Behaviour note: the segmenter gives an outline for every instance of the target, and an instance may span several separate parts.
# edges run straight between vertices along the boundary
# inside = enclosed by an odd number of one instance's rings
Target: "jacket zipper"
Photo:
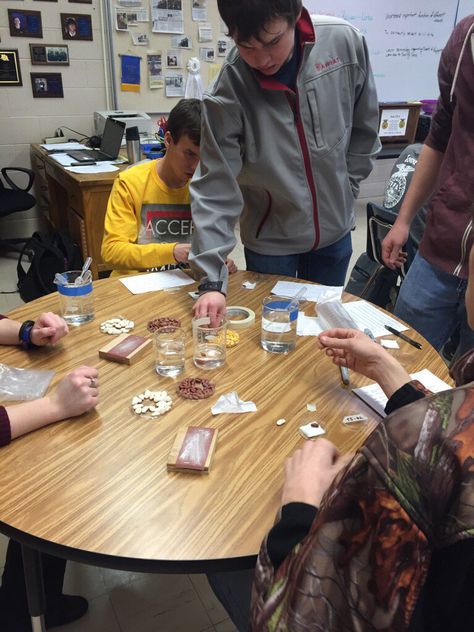
[[[459,276],[466,259],[467,243],[469,237],[472,230],[473,224],[473,220],[471,219],[464,232],[463,237],[461,243],[461,258],[453,273],[455,276]]]
[[[315,230],[315,239],[312,250],[315,250],[319,244],[320,238],[320,230],[318,218],[318,210],[316,189],[312,173],[308,147],[303,127],[301,121],[298,93],[296,91],[295,96],[294,103],[292,103],[292,99],[288,90],[286,93],[287,99],[292,110],[300,144],[303,156],[306,177],[311,194],[313,211],[313,218]]]

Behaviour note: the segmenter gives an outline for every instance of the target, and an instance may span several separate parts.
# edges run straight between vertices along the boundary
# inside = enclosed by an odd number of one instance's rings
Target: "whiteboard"
[[[474,0],[459,0],[459,4],[457,16],[457,23],[462,19],[468,15],[474,14]]]
[[[406,101],[422,99],[433,99],[438,97],[437,70],[440,54],[454,27],[459,1],[455,0],[399,0],[395,3],[384,0],[359,0],[355,2],[348,0],[304,0],[304,5],[311,14],[325,14],[343,18],[354,25],[365,35],[369,49],[370,58],[377,89],[379,101]],[[468,13],[474,5],[474,0],[459,0]]]

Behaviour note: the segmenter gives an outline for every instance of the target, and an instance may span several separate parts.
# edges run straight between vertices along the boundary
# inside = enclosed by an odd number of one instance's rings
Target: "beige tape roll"
[[[255,312],[248,308],[241,306],[228,306],[227,309],[227,319],[229,328],[234,329],[242,329],[247,327],[251,325],[255,322]]]

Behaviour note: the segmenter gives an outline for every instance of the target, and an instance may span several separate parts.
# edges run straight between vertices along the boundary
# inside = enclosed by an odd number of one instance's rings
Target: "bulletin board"
[[[143,111],[149,113],[168,113],[183,95],[188,75],[187,66],[189,58],[198,58],[201,66],[200,75],[204,90],[218,71],[231,45],[231,40],[225,35],[226,27],[219,17],[216,0],[108,0],[110,12],[113,63],[117,86],[117,109]],[[123,55],[139,57],[140,79],[139,91],[123,91],[120,86]]]

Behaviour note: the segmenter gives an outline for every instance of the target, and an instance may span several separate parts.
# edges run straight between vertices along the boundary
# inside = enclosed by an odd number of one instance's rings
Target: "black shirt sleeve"
[[[272,564],[275,570],[277,569],[296,544],[298,544],[306,536],[317,513],[317,507],[304,503],[293,502],[287,504],[282,507],[281,518],[279,522],[275,524],[269,533],[267,540],[267,550]]]
[[[402,407],[425,397],[428,393],[418,381],[413,381],[405,384],[392,394],[385,407],[385,411],[387,415],[396,410]]]

